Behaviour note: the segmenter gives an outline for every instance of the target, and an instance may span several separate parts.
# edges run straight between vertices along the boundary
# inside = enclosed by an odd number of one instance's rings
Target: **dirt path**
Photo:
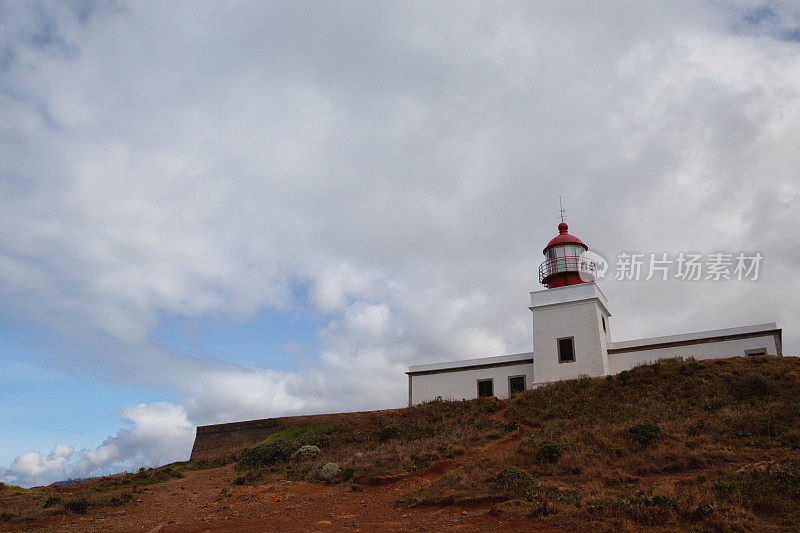
[[[231,483],[236,474],[233,465],[211,470],[185,472],[185,477],[154,485],[152,489],[135,494],[133,499],[122,507],[94,508],[87,516],[67,515],[54,516],[39,526],[45,531],[197,532],[212,531],[248,532],[253,531],[484,531],[488,529],[499,532],[530,528],[530,523],[521,518],[489,514],[492,501],[469,501],[446,506],[413,507],[397,505],[397,501],[418,488],[428,486],[445,474],[475,463],[483,457],[509,449],[522,438],[518,431],[485,446],[473,449],[455,459],[438,462],[424,469],[385,478],[354,491],[348,486],[288,481],[256,486],[236,486]],[[502,411],[495,414],[501,420]]]
[[[522,525],[518,519],[490,515],[491,502],[466,502],[461,505],[415,508],[397,505],[396,502],[418,488],[428,486],[447,473],[474,463],[486,456],[508,448],[521,439],[520,435],[512,435],[480,448],[475,449],[455,459],[438,462],[422,470],[389,477],[364,487],[358,492],[351,491],[348,487],[296,482],[284,482],[269,486],[270,505],[260,506],[263,514],[256,519],[226,518],[201,525],[167,524],[163,530],[181,532],[278,530],[289,531],[437,531],[448,530],[471,531],[486,530],[489,523],[495,531],[518,531]],[[248,497],[260,498],[248,489]]]

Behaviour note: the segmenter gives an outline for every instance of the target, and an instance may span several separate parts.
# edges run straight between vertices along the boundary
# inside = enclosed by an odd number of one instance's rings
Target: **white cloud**
[[[194,438],[195,426],[190,423],[183,407],[162,402],[142,404],[121,409],[120,415],[124,422],[131,426],[119,430],[115,436],[110,436],[95,449],[85,449],[75,452],[74,447],[58,443],[51,453],[45,456],[36,451],[26,452],[16,457],[8,469],[0,470],[0,477],[4,482],[27,486],[47,484],[64,479],[106,474],[135,469],[142,466],[156,466],[187,458]]]
[[[498,6],[454,4],[251,4],[218,11],[213,4],[134,3],[77,12],[67,5],[2,4],[0,11],[0,209],[0,309],[62,332],[73,369],[175,390],[186,397],[180,404],[130,408],[122,413],[128,425],[96,450],[76,453],[75,466],[88,474],[131,462],[178,457],[194,424],[285,414],[403,405],[406,384],[402,372],[407,364],[527,350],[531,341],[527,292],[535,287],[541,249],[555,231],[557,197],[564,195],[571,229],[607,258],[621,251],[762,251],[766,260],[759,284],[606,283],[617,339],[776,320],[784,327],[787,352],[800,347],[800,311],[784,295],[800,289],[797,248],[789,247],[798,216],[797,145],[800,123],[800,45],[790,38],[800,19],[792,3],[775,5],[773,15],[754,15],[757,4],[581,5],[509,3]],[[318,361],[295,373],[175,353],[153,340],[162,315],[247,320],[263,309],[288,310],[303,307],[323,315]]]
[[[183,407],[162,402],[157,402],[152,404],[141,404],[123,409],[120,414],[126,423],[132,424],[131,428],[120,429],[116,435],[108,438],[94,450],[80,450],[77,454],[76,460],[70,464],[69,469],[76,476],[83,477],[101,472],[112,473],[138,466],[154,466],[187,458],[194,438],[194,425],[190,423]]]
[[[17,456],[8,469],[0,471],[0,478],[11,484],[17,483],[32,484],[48,482],[63,478],[66,471],[66,463],[73,456],[74,447],[63,444],[56,444],[51,453],[45,456],[37,451],[30,451]]]

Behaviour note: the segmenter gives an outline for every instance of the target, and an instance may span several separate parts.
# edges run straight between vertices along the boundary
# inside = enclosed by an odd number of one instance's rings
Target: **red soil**
[[[447,530],[500,532],[530,530],[532,523],[524,518],[491,512],[495,501],[467,500],[444,506],[412,506],[397,504],[399,500],[418,488],[428,486],[444,474],[476,462],[481,458],[508,448],[520,439],[520,435],[510,435],[484,447],[473,449],[456,459],[438,462],[425,469],[380,479],[355,491],[350,486],[290,481],[285,481],[253,486],[236,486],[232,482],[236,475],[233,465],[207,470],[186,471],[182,478],[151,485],[121,507],[91,507],[87,515],[61,514],[45,515],[39,520],[22,524],[6,524],[13,530],[79,531],[186,532],[223,531],[239,532],[262,531],[437,531]]]

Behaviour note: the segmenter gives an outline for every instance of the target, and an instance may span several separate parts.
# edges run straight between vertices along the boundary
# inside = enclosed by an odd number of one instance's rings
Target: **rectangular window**
[[[568,337],[566,338],[561,338],[557,340],[558,345],[558,349],[559,363],[575,362],[574,351],[574,337]]]
[[[477,384],[478,386],[478,397],[490,397],[494,396],[493,389],[493,379],[485,379],[483,380],[478,380]]]
[[[755,349],[745,350],[745,355],[748,356],[762,356],[767,355],[767,351],[766,348],[758,348],[760,349]]]
[[[525,391],[525,375],[521,376],[515,376],[509,377],[509,389],[510,395],[514,395]]]

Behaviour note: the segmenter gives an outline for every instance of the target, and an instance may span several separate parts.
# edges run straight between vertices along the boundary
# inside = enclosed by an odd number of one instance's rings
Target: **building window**
[[[606,322],[604,316],[601,315],[602,327],[605,334],[607,331]]]
[[[767,351],[766,348],[758,348],[760,349],[755,349],[745,350],[745,352],[744,352],[746,356],[762,356],[767,355]]]
[[[494,380],[490,379],[477,380],[478,392],[478,397],[490,397],[494,396],[493,389],[493,381]]]
[[[524,375],[520,376],[515,376],[509,377],[509,391],[510,395],[514,395],[525,391],[525,376]]]
[[[574,350],[574,337],[568,337],[566,338],[559,338],[557,341],[558,345],[558,349],[559,363],[566,363],[575,361]]]

